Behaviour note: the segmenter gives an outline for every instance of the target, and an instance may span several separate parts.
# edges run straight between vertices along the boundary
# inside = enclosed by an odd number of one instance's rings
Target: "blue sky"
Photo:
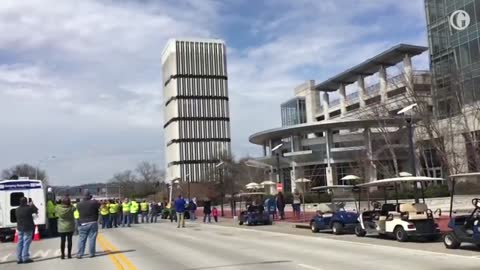
[[[313,79],[319,82],[399,43],[427,45],[423,0],[400,1],[396,0],[269,0],[263,1],[155,0],[84,0],[80,1],[32,0],[2,0],[0,4],[0,121],[2,127],[0,169],[22,162],[36,163],[50,155],[56,155],[56,159],[43,164],[54,184],[72,184],[108,180],[115,172],[134,167],[143,160],[154,162],[164,167],[164,157],[161,67],[160,61],[162,49],[169,38],[184,37],[221,38],[227,42],[231,114],[234,152],[237,157],[260,154],[259,147],[249,144],[248,137],[252,133],[281,125],[279,104],[293,96],[293,88],[304,81]],[[415,63],[422,68],[428,67],[428,56],[424,55],[416,59]]]

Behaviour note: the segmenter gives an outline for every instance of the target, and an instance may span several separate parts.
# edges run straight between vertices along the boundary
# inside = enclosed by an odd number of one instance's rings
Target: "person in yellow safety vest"
[[[77,203],[74,203],[73,205],[75,209],[74,213],[75,225],[75,230],[74,234],[77,235],[78,235],[79,220],[80,216],[79,212],[77,208]]]
[[[132,200],[131,203],[130,208],[130,212],[132,221],[131,222],[135,224],[138,224],[138,220],[139,204],[134,200]]]
[[[130,203],[128,198],[125,198],[123,203],[122,204],[123,220],[122,227],[125,227],[126,224],[129,228],[131,225],[131,218],[130,211],[131,203]]]
[[[141,222],[144,223],[148,223],[149,218],[148,217],[149,210],[149,206],[145,199],[140,204],[141,218]]]
[[[120,199],[116,199],[117,209],[117,225],[120,226],[121,226],[121,225],[123,221],[123,216],[122,205],[122,201]]]
[[[56,207],[55,203],[52,199],[48,199],[47,204],[47,214],[48,222],[49,227],[48,228],[50,237],[56,237],[57,235],[57,218],[55,214],[55,207]]]
[[[105,199],[102,203],[99,211],[100,211],[101,218],[102,222],[102,229],[108,228],[109,216],[109,206],[107,201]]]
[[[117,222],[118,216],[117,218],[118,205],[115,200],[111,200],[109,206],[109,212],[110,216],[109,217],[109,228],[115,227],[116,228],[118,227]]]

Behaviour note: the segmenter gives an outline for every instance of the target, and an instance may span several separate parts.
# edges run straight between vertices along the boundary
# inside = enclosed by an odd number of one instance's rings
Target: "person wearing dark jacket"
[[[58,218],[58,232],[61,238],[61,243],[60,247],[61,253],[61,260],[65,259],[65,244],[67,241],[67,255],[69,259],[71,259],[72,249],[72,239],[73,233],[75,229],[75,223],[74,214],[75,208],[71,203],[70,198],[66,197],[61,201],[61,204],[58,204],[55,209],[55,213]]]
[[[33,214],[38,214],[38,210],[31,201],[29,204],[27,198],[23,197],[20,200],[20,205],[15,211],[16,218],[17,222],[18,240],[17,249],[17,264],[30,263],[34,261],[29,257],[29,250],[32,239],[32,236],[35,229],[35,223],[34,225]]]
[[[83,257],[85,250],[87,239],[88,237],[89,243],[89,248],[90,258],[95,257],[96,247],[96,240],[98,232],[98,227],[99,211],[100,205],[98,201],[92,200],[92,196],[88,193],[87,193],[83,201],[77,204],[77,208],[80,216],[79,221],[80,224],[79,229],[79,237],[77,257],[79,260]]]
[[[211,203],[210,199],[207,198],[207,199],[204,203],[203,211],[204,215],[203,222],[205,223],[208,216],[208,221],[210,224],[211,220]]]
[[[279,212],[279,213],[281,220],[284,220],[285,218],[285,210],[284,212],[285,206],[285,202],[284,197],[282,192],[278,192],[276,200],[276,205]]]
[[[197,206],[194,200],[190,200],[189,203],[188,208],[190,216],[190,220],[193,221],[195,221],[196,217],[195,214],[197,207]]]

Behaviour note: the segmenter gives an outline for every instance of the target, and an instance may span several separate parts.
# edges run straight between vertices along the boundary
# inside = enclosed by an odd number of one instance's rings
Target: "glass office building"
[[[425,0],[430,51],[431,68],[434,77],[433,84],[436,112],[439,117],[447,117],[455,114],[463,104],[475,101],[480,100],[480,46],[479,42],[480,34],[480,0]]]
[[[307,122],[306,115],[306,105],[304,97],[296,97],[286,102],[281,105],[282,126],[290,126],[305,123]]]

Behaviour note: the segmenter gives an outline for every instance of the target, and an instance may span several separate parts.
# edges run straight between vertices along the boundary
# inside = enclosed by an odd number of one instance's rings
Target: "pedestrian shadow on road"
[[[111,254],[114,255],[112,254],[128,253],[137,251],[133,249],[132,249],[130,250],[123,250],[107,252],[101,251],[103,252],[98,252],[95,254],[95,258],[98,257],[106,256]],[[48,261],[53,260],[60,259],[60,256],[55,256],[51,257],[41,258],[37,257],[33,257],[34,263],[39,262]],[[17,263],[17,261],[15,260],[12,260],[8,261],[0,262],[0,265],[11,264]],[[71,260],[77,259],[75,257],[75,255],[77,254],[72,254],[73,258]],[[88,258],[88,254],[87,257],[85,258]]]

